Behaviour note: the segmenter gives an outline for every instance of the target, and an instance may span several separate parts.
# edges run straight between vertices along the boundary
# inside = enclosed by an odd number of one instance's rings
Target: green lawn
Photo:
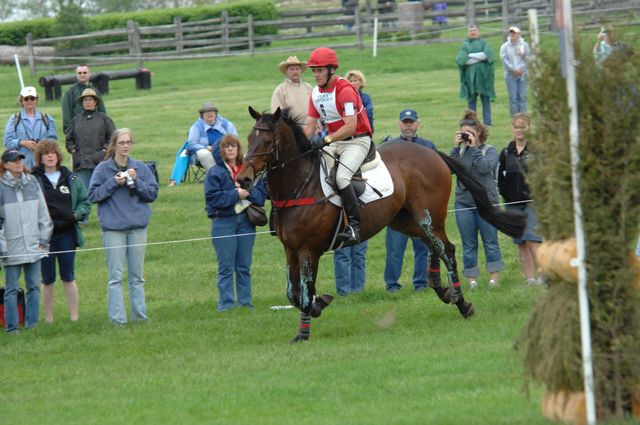
[[[244,142],[253,123],[246,106],[267,110],[272,90],[282,79],[276,66],[287,54],[191,61],[151,63],[153,90],[136,92],[133,80],[113,81],[105,104],[118,127],[131,127],[138,139],[133,151],[134,158],[158,161],[161,188],[149,229],[149,242],[175,241],[147,248],[146,270],[149,323],[115,327],[107,322],[104,253],[94,249],[102,246],[95,211],[85,231],[87,250],[77,253],[77,279],[80,291],[81,322],[69,323],[60,284],[56,290],[56,322],[16,336],[0,335],[0,424],[301,424],[545,424],[537,406],[541,388],[532,387],[529,399],[523,389],[523,371],[513,344],[542,288],[526,288],[510,239],[500,236],[507,267],[499,288],[489,290],[483,273],[479,290],[465,294],[476,307],[476,316],[464,321],[455,307],[443,305],[430,290],[419,294],[411,291],[412,249],[407,250],[400,294],[387,294],[384,288],[384,232],[371,240],[367,261],[367,285],[365,293],[337,299],[312,326],[312,342],[289,346],[297,327],[297,311],[271,311],[269,306],[285,304],[285,262],[280,242],[263,232],[257,236],[253,269],[254,311],[236,310],[224,314],[216,313],[216,261],[209,237],[210,221],[205,215],[202,184],[186,184],[176,188],[166,188],[174,156],[203,101],[210,100],[219,105],[220,113],[235,123]],[[340,50],[341,72],[354,68],[364,71],[375,107],[376,140],[398,133],[397,120],[400,109],[414,107],[422,116],[422,134],[447,152],[466,103],[458,99],[458,76],[454,66],[457,43],[427,46],[382,48],[374,59],[369,50]],[[493,105],[494,124],[488,141],[500,148],[510,139],[507,98],[500,66],[496,70],[497,101]],[[19,91],[14,67],[0,69],[1,117],[16,112],[15,97]],[[335,293],[332,255],[322,257],[318,281],[319,292]],[[62,126],[59,101],[42,105]],[[450,239],[462,250],[452,215],[448,223]],[[498,52],[500,40],[494,39],[491,46]],[[28,85],[37,82],[27,76]]]

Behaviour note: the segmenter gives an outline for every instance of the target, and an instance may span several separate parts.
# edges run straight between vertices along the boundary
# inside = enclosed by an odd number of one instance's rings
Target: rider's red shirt
[[[367,115],[362,103],[360,96],[352,85],[346,80],[339,77],[329,86],[323,89],[317,86],[314,87],[310,99],[308,111],[308,115],[315,118],[323,120],[327,125],[331,134],[344,125],[343,117],[357,115],[357,124],[356,129],[353,135],[358,135],[367,134],[371,137],[372,133]]]

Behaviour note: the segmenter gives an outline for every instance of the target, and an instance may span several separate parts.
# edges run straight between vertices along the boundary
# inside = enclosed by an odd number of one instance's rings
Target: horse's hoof
[[[290,341],[290,344],[293,344],[303,342],[307,342],[309,339],[309,335],[305,336],[298,334]]]
[[[328,294],[323,294],[322,296],[316,297],[312,305],[309,313],[311,317],[316,318],[320,316],[324,308],[325,308],[333,301],[334,297]]]
[[[459,311],[465,319],[471,317],[475,312],[475,308],[473,304],[467,302],[463,302],[457,305]]]

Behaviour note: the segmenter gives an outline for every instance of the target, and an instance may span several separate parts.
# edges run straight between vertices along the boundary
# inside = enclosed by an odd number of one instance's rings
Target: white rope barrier
[[[76,252],[76,253],[83,252],[100,251],[108,249],[116,249],[133,247],[146,246],[168,245],[181,243],[205,241],[211,241],[215,239],[222,239],[236,237],[249,236],[265,234],[271,234],[271,231],[263,231],[248,233],[211,237],[194,238],[190,239],[153,242],[149,242],[144,244],[135,244],[106,247],[100,247],[69,250],[48,252],[48,255],[69,253]],[[533,200],[526,200],[507,203],[492,204],[496,207],[501,206],[530,203]],[[448,210],[447,213],[452,213],[458,211],[474,210],[477,207],[469,207],[467,208],[463,208]],[[2,257],[4,258],[25,257],[25,255],[9,255]]]

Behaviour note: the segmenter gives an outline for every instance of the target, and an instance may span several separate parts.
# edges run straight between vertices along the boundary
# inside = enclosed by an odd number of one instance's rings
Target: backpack
[[[500,162],[499,160],[495,167],[491,172],[496,184],[498,183],[498,178],[499,172]],[[487,151],[492,145],[486,143],[482,145],[481,149],[481,153],[483,157],[485,157]],[[460,149],[459,156],[462,157],[468,145],[465,143],[460,146]]]
[[[49,130],[49,121],[48,114],[41,112],[40,111],[41,117],[41,118],[45,126],[46,130]],[[18,126],[21,121],[21,112],[17,112],[14,116],[14,131],[16,131]]]

